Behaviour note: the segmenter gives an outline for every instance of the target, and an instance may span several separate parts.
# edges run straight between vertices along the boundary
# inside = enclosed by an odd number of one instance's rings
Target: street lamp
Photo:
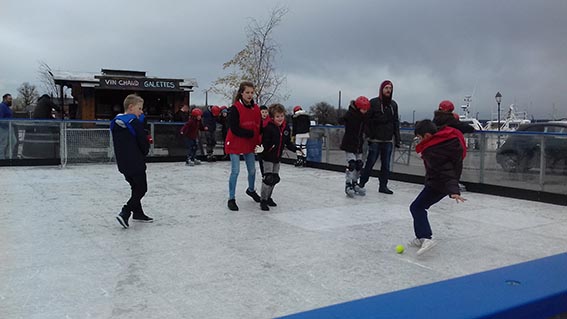
[[[415,110],[413,110],[412,121],[412,126],[415,126]]]
[[[214,88],[211,88],[204,90],[205,94],[205,107],[208,107],[208,92],[212,90]]]
[[[500,146],[500,131],[501,127],[500,118],[500,106],[502,98],[502,96],[500,92],[497,92],[495,99],[497,103],[498,107],[498,113],[497,117],[498,125],[498,140],[497,145],[499,149]]]

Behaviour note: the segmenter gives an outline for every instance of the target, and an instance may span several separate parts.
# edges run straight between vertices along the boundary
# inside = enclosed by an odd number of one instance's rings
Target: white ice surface
[[[347,198],[344,193],[344,176],[340,173],[281,165],[281,183],[276,186],[273,197],[278,206],[265,213],[246,194],[246,169],[242,161],[237,191],[238,212],[229,211],[226,206],[229,168],[227,161],[188,167],[181,163],[154,163],[148,165],[149,191],[143,201],[146,213],[157,220],[152,224],[131,223],[131,229],[121,229],[114,217],[129,196],[129,187],[114,165],[75,165],[62,169],[55,167],[0,167],[0,318],[269,318],[465,275],[560,253],[567,251],[567,209],[562,206],[464,192],[468,202],[459,205],[446,198],[429,211],[434,234],[441,244],[418,259],[413,248],[396,255],[394,247],[413,238],[412,220],[408,207],[420,190],[420,185],[390,181],[394,195],[378,194],[376,178],[368,184],[366,197]],[[256,189],[261,186],[257,176]]]

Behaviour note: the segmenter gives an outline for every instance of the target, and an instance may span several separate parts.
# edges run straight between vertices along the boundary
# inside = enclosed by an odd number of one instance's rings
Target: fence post
[[[540,138],[541,138],[540,143],[540,172],[539,176],[540,190],[544,192],[544,183],[546,167],[545,146],[545,135],[541,133]]]
[[[329,130],[331,130],[327,127],[324,127],[324,139],[326,147],[325,158],[325,163],[329,164],[330,150],[330,135]]]
[[[67,161],[67,148],[66,133],[65,124],[62,120],[60,123],[60,142],[59,140],[60,146],[60,162],[61,168],[65,168]]]
[[[12,132],[13,128],[12,124],[12,120],[9,120],[8,123],[8,133],[7,137],[8,141],[8,159],[13,159],[13,153],[12,136]]]
[[[485,160],[485,158],[487,145],[487,141],[486,134],[482,132],[479,132],[480,136],[480,153],[479,174],[479,183],[482,184],[484,183]]]
[[[153,122],[152,122],[148,124],[150,124],[150,133],[152,137],[154,140],[155,142],[155,137],[154,133],[155,131],[154,127],[155,127]],[[154,154],[154,143],[150,144],[149,156],[153,156]]]

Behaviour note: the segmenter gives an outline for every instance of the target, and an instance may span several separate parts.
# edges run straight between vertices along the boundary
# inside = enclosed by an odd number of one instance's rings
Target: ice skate
[[[347,196],[353,198],[355,194],[356,193],[354,188],[352,184],[350,183],[346,183],[345,188],[345,192]]]

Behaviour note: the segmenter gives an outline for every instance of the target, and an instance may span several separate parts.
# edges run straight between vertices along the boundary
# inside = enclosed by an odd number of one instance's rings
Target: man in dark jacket
[[[415,135],[420,141],[416,148],[416,152],[421,155],[426,169],[425,184],[424,188],[410,206],[410,210],[414,221],[415,238],[407,245],[419,248],[416,255],[420,255],[436,246],[436,241],[432,239],[432,233],[426,210],[446,196],[461,202],[466,201],[460,195],[459,181],[463,166],[463,161],[466,155],[466,148],[464,138],[461,132],[454,128],[446,126],[438,130],[434,123],[429,120],[424,120],[417,123],[415,127]]]
[[[204,126],[207,128],[205,132],[206,141],[206,145],[207,161],[211,162],[216,160],[213,155],[214,149],[216,146],[216,135],[217,121],[220,114],[221,110],[219,106],[213,105],[203,112],[202,121]]]
[[[392,99],[393,93],[393,85],[391,81],[386,80],[381,83],[380,87],[379,96],[370,100],[370,109],[367,116],[366,134],[368,141],[368,153],[366,163],[361,175],[360,182],[360,187],[364,187],[368,180],[378,157],[381,159],[381,165],[379,177],[379,192],[387,194],[394,194],[387,186],[390,168],[390,162],[394,143],[396,147],[400,147],[400,126],[397,103]]]
[[[142,208],[141,200],[147,191],[147,182],[145,158],[149,151],[149,138],[143,127],[143,99],[137,95],[131,94],[126,97],[124,101],[124,114],[119,114],[111,121],[110,128],[112,134],[114,150],[118,169],[125,177],[126,181],[131,185],[131,197],[123,207],[117,218],[118,222],[125,228],[129,227],[128,220],[133,212],[133,220],[144,222],[153,222],[153,218],[146,216]]]
[[[52,112],[53,109],[58,110],[60,109],[52,100],[50,96],[46,94],[43,94],[39,99],[38,97],[37,103],[34,109],[32,117],[38,119],[53,119]]]

